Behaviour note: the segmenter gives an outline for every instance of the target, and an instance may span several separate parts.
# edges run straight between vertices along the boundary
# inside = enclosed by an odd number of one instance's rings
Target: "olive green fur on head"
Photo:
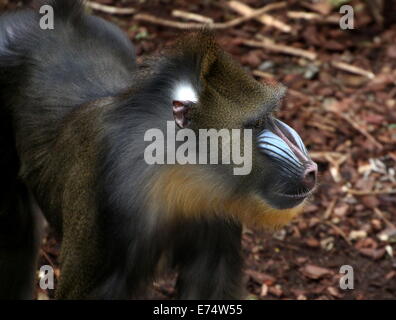
[[[263,84],[257,81],[232,57],[221,48],[216,40],[214,32],[208,30],[204,30],[185,35],[177,42],[173,53],[187,60],[192,59],[196,61],[199,72],[199,101],[194,113],[193,124],[193,128],[214,128],[218,129],[225,128],[240,128],[250,117],[259,115],[264,112],[265,108],[279,103],[280,98],[284,95],[285,89],[281,84],[271,85]]]

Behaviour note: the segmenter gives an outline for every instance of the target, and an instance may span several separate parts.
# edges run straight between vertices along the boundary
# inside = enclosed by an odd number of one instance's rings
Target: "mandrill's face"
[[[317,173],[317,165],[310,158],[302,139],[296,131],[275,117],[274,112],[280,104],[286,89],[279,84],[263,84],[256,81],[238,64],[218,47],[211,38],[202,33],[198,41],[191,44],[195,49],[183,50],[187,44],[182,42],[180,51],[170,63],[170,70],[177,70],[180,79],[173,79],[169,104],[172,108],[175,123],[179,129],[191,129],[197,136],[201,130],[225,130],[227,138],[221,137],[215,150],[222,154],[230,154],[234,161],[234,146],[246,159],[250,158],[250,165],[246,173],[239,175],[235,173],[236,162],[220,163],[215,166],[184,165],[166,166],[157,182],[156,194],[152,199],[163,199],[162,207],[185,216],[196,216],[209,215],[214,212],[235,217],[240,221],[250,224],[273,227],[281,226],[302,210],[305,201],[312,193],[316,185]],[[231,133],[236,130],[241,135],[235,138]],[[204,150],[210,150],[209,143]],[[245,132],[250,134],[246,140]],[[198,148],[201,153],[201,141]]]

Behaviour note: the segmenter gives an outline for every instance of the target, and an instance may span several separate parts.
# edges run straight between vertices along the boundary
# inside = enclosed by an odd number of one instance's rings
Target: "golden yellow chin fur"
[[[149,192],[149,204],[152,210],[160,212],[170,219],[181,216],[187,218],[198,218],[213,215],[220,215],[226,218],[236,219],[250,227],[277,229],[286,224],[303,210],[304,203],[294,208],[282,210],[275,209],[268,205],[262,198],[255,194],[238,197],[231,194],[224,185],[218,182],[205,171],[196,166],[174,166],[164,168],[159,176],[155,177],[155,181],[152,188]]]

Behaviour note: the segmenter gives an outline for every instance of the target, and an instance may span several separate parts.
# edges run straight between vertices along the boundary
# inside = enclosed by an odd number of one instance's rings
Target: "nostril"
[[[304,178],[304,182],[308,185],[314,184],[316,180],[316,175],[314,171],[311,171],[305,174],[307,175]]]
[[[315,186],[316,182],[317,172],[317,167],[316,163],[313,162],[309,164],[306,169],[303,176],[303,182],[306,188],[311,189]]]

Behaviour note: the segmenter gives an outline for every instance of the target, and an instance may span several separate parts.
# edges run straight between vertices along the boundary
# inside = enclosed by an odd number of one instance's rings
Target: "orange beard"
[[[197,167],[185,165],[181,166],[165,167],[156,179],[148,193],[149,197],[148,202],[150,209],[165,215],[167,219],[182,218],[194,218],[198,219],[209,218],[213,215],[220,216],[226,219],[234,219],[250,227],[257,228],[278,229],[286,224],[303,210],[304,202],[294,208],[281,210],[273,208],[269,205],[259,196],[254,194],[237,197],[231,194],[224,185],[217,181],[203,170],[196,169]]]

